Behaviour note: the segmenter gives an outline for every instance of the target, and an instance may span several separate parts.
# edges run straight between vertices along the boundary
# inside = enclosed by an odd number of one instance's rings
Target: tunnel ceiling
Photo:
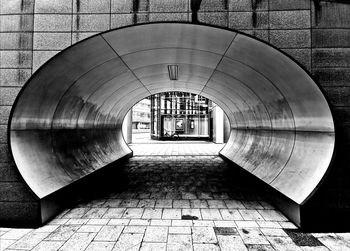
[[[265,43],[237,32],[208,26],[183,23],[154,23],[127,27],[99,34],[74,45],[58,54],[37,71],[21,91],[13,108],[10,129],[10,143],[13,156],[19,170],[28,185],[40,199],[132,152],[122,138],[121,127],[125,114],[138,101],[152,94],[168,91],[181,91],[203,95],[218,104],[228,116],[231,127],[231,136],[221,154],[268,184],[295,202],[301,204],[313,193],[325,174],[332,158],[334,145],[334,126],[330,109],[321,91],[308,74],[286,55]],[[179,70],[178,80],[169,80],[168,65],[177,65]]]

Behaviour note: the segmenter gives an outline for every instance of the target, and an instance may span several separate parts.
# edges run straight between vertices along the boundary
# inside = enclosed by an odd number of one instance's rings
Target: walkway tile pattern
[[[165,142],[155,141],[153,143],[145,144],[131,144],[129,145],[133,152],[134,156],[183,156],[187,155],[192,156],[218,155],[219,151],[223,148],[225,144],[216,144],[208,142],[204,142],[200,141],[195,143],[189,143],[185,141],[184,142],[180,141],[173,142],[173,145]]]
[[[20,229],[0,228],[0,250],[86,250],[90,251],[97,250],[201,250],[315,250],[350,250],[350,235],[346,233],[305,234],[300,232],[253,187],[237,185],[233,182],[231,169],[219,156],[191,156],[153,157],[140,156],[130,159],[125,167],[125,178],[129,182],[123,191],[113,191],[104,197],[79,201],[75,207],[67,209],[46,225],[37,229]],[[293,235],[305,236],[306,242],[295,241]]]

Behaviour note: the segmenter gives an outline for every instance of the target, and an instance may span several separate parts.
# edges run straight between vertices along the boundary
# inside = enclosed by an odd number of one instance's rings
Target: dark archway
[[[10,125],[10,147],[18,169],[28,185],[42,203],[42,220],[46,221],[55,211],[55,207],[45,200],[64,188],[114,161],[133,154],[124,141],[121,132],[123,119],[127,111],[141,99],[155,93],[167,91],[180,91],[197,93],[214,101],[225,111],[231,123],[231,135],[227,144],[220,154],[225,158],[235,163],[270,186],[282,196],[281,208],[297,225],[301,225],[300,208],[316,190],[326,174],[333,156],[335,137],[332,115],[328,104],[319,88],[307,73],[290,58],[270,45],[238,32],[215,27],[185,23],[153,23],[127,27],[99,34],[72,46],[58,54],[33,75],[22,90],[13,107]],[[169,80],[168,65],[179,65],[179,80]]]

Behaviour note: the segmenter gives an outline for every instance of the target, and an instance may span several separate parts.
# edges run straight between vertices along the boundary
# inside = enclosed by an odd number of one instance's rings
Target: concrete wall
[[[38,204],[36,199],[22,181],[9,156],[7,141],[7,123],[12,105],[19,91],[28,78],[48,59],[63,49],[91,35],[107,30],[136,23],[159,21],[192,21],[190,0],[167,1],[161,0],[76,0],[1,0],[0,5],[0,187],[0,223],[5,222],[8,215],[15,215],[20,222],[24,219],[32,220],[36,218]],[[332,203],[327,203],[331,208],[339,207],[350,209],[350,192],[344,190],[350,182],[349,160],[350,141],[350,5],[342,1],[298,0],[203,0],[198,15],[199,22],[237,29],[269,42],[292,56],[310,72],[322,87],[333,108],[338,128],[338,153],[329,179],[315,198],[314,203],[321,203],[326,200]]]

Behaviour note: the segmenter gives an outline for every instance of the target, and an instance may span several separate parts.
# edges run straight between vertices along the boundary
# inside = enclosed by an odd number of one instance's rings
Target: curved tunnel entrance
[[[127,111],[138,101],[152,94],[168,91],[190,92],[210,98],[223,109],[229,118],[231,131],[228,142],[220,154],[267,184],[281,195],[296,210],[281,206],[282,210],[300,226],[299,209],[316,190],[326,173],[332,158],[335,140],[333,118],[327,102],[319,88],[306,72],[285,54],[263,42],[234,31],[214,27],[184,23],[153,23],[127,27],[99,34],[74,45],[58,54],[33,75],[19,94],[13,107],[10,125],[10,147],[17,166],[26,183],[41,201],[73,183],[115,161],[132,154],[122,136],[122,122]],[[177,65],[180,69],[177,80],[169,78],[168,66]],[[44,222],[51,212],[42,212]]]

